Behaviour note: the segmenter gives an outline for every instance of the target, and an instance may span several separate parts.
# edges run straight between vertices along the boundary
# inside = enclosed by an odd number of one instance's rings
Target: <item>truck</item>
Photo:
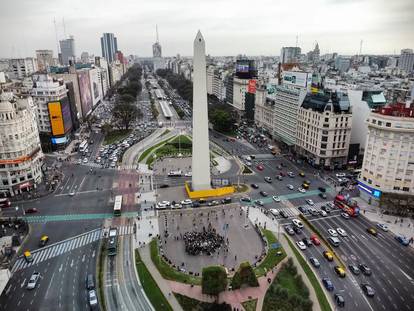
[[[335,206],[341,209],[348,214],[353,217],[357,217],[359,215],[360,211],[357,201],[351,199],[346,197],[346,196],[338,194],[335,198],[334,202]]]

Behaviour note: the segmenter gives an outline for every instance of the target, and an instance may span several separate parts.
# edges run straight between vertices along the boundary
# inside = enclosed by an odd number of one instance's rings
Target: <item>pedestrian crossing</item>
[[[32,262],[27,262],[24,256],[20,256],[16,261],[11,270],[12,274],[20,270],[25,269],[52,258],[62,255],[71,251],[92,243],[100,239],[108,236],[109,228],[99,228],[82,234],[63,241],[46,246],[46,247],[31,251],[31,253],[33,260]],[[118,236],[130,235],[134,233],[134,226],[117,226],[118,232]]]

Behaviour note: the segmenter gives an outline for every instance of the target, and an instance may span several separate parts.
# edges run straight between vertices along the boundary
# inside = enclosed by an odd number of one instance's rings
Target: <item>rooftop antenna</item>
[[[156,42],[159,43],[159,42],[158,27],[156,23]]]
[[[64,35],[65,40],[67,38],[66,35],[66,30],[65,21],[63,17],[63,21]]]
[[[57,30],[56,21],[54,17],[54,19],[53,23],[54,21],[55,35],[57,50],[57,54],[59,54],[59,46],[58,37]]]

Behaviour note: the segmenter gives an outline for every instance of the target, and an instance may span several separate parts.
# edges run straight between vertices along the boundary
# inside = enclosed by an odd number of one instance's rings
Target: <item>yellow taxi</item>
[[[309,184],[305,183],[303,183],[302,186],[302,188],[307,189],[309,189]]]
[[[49,239],[50,238],[46,235],[43,235],[40,239],[39,243],[39,247],[43,247],[48,243]]]
[[[377,236],[377,232],[375,228],[371,227],[369,228],[367,228],[367,232],[372,235],[375,236]]]
[[[33,258],[30,252],[31,251],[25,251],[24,253],[24,257],[27,262],[32,262],[33,260]]]
[[[339,277],[344,278],[346,275],[345,269],[339,266],[335,266],[334,269],[335,272]]]
[[[333,261],[333,254],[329,251],[325,251],[324,250],[323,255],[328,261]]]
[[[304,172],[300,172],[299,175],[299,176],[304,177],[305,177],[305,173]]]

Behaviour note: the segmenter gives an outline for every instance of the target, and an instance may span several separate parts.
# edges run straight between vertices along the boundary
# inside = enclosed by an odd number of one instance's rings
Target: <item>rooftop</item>
[[[350,105],[347,93],[338,92],[334,92],[330,93],[326,92],[324,93],[310,94],[306,95],[301,107],[307,109],[311,109],[315,111],[323,112],[327,110],[330,110],[336,113],[342,113],[340,112],[349,113],[350,111]]]
[[[395,103],[389,105],[385,107],[382,107],[374,112],[383,115],[397,117],[414,118],[414,103],[412,103],[408,105],[404,103]]]

